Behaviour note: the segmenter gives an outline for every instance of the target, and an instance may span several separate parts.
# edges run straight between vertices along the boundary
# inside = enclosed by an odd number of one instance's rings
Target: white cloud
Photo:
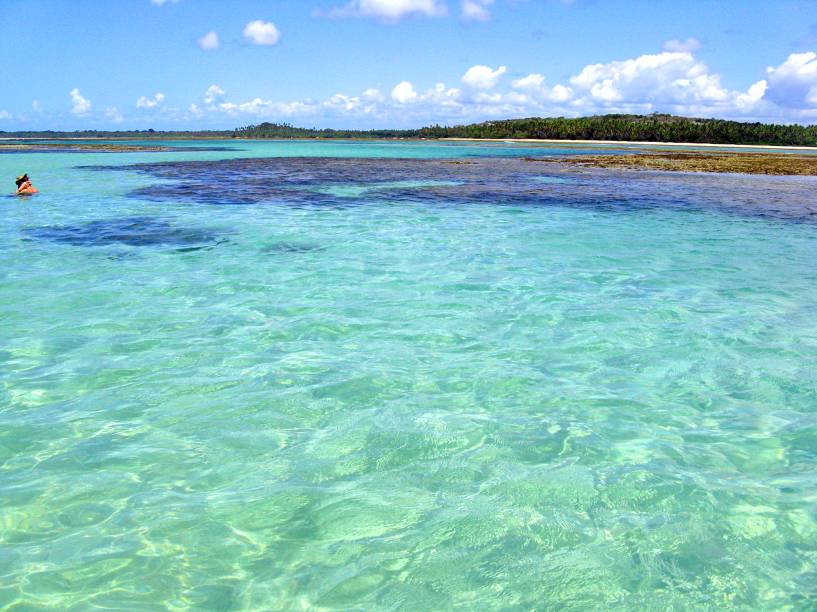
[[[213,31],[209,31],[201,37],[197,39],[197,43],[200,48],[204,50],[217,50],[220,46],[220,40],[217,32]]]
[[[114,123],[121,123],[124,119],[120,111],[115,107],[105,108],[105,114],[104,112],[106,118]]]
[[[471,87],[478,89],[490,89],[496,86],[498,79],[508,70],[504,65],[495,70],[483,65],[475,65],[468,69],[462,78],[462,82]]]
[[[242,114],[274,118],[283,117],[287,117],[300,114],[304,115],[315,111],[316,107],[315,103],[298,101],[286,103],[279,103],[259,98],[256,98],[250,101],[242,103],[235,103],[225,102],[218,105],[217,109],[231,116],[238,116]]]
[[[533,90],[540,89],[545,84],[545,77],[538,73],[533,73],[525,77],[513,81],[512,86],[517,89],[522,89]]]
[[[343,95],[345,94],[338,93],[332,96],[322,104],[327,108],[335,109],[345,111],[353,111],[359,109],[362,103],[360,97]]]
[[[368,88],[363,92],[362,97],[367,100],[374,101],[382,101],[384,98],[382,93],[378,89],[374,88]]]
[[[417,94],[412,83],[408,81],[403,81],[394,87],[391,93],[391,98],[399,104],[406,104],[417,99]]]
[[[42,112],[42,108],[41,103],[37,99],[33,100],[31,106],[33,111],[37,113],[38,113]]]
[[[247,23],[242,34],[254,44],[258,45],[271,46],[277,44],[280,38],[280,33],[277,27],[273,23],[256,20]]]
[[[439,17],[447,15],[447,8],[441,0],[351,0],[344,5],[333,8],[325,13],[318,11],[316,15],[334,18],[366,17],[379,19],[388,22],[395,22],[408,17]]]
[[[667,41],[663,44],[663,48],[665,51],[676,52],[693,52],[698,50],[702,47],[700,41],[695,38],[691,37],[685,40],[673,39]]]
[[[555,102],[566,102],[573,96],[573,92],[571,88],[558,84],[550,90],[550,99]]]
[[[154,98],[150,99],[142,95],[136,102],[136,108],[144,108],[149,109],[154,108],[158,106],[164,101],[165,97],[164,93],[159,92],[155,94]]]
[[[205,91],[204,95],[203,100],[205,104],[210,105],[222,98],[227,94],[222,88],[215,84],[213,84]]]
[[[742,109],[750,109],[759,103],[764,97],[767,91],[768,85],[766,80],[761,80],[749,87],[747,92],[738,94],[735,99],[737,106]]]
[[[358,94],[348,94],[342,91],[322,100],[279,101],[258,97],[243,101],[230,101],[221,86],[211,85],[196,104],[190,106],[185,116],[206,119],[220,115],[238,118],[243,116],[275,121],[288,120],[335,127],[409,127],[439,122],[452,124],[500,118],[535,116],[584,116],[593,114],[626,112],[639,113],[664,112],[683,115],[769,121],[817,121],[817,53],[791,54],[781,65],[768,69],[765,80],[759,80],[744,90],[732,90],[722,85],[721,78],[690,52],[664,52],[588,65],[563,83],[550,83],[544,74],[537,72],[521,75],[509,82],[501,80],[509,72],[507,67],[473,66],[462,76],[462,89],[437,83],[427,89],[405,79],[386,92],[371,87]]]
[[[161,6],[165,4],[174,4],[180,2],[180,0],[151,0],[151,3],[158,6]]]
[[[10,119],[13,117],[12,116],[8,111],[4,110],[0,110],[0,120],[5,120]]]
[[[635,104],[644,106],[643,110],[650,110],[654,104],[716,104],[728,102],[729,92],[722,87],[719,76],[710,73],[705,65],[697,61],[689,52],[663,52],[658,54],[644,55],[637,58],[603,64],[588,65],[577,75],[571,78],[570,83],[584,105],[594,103],[601,106]]]
[[[205,108],[207,112],[220,112],[232,117],[246,115],[275,121],[295,117],[304,119],[326,121],[330,123],[351,118],[365,118],[367,126],[371,126],[373,121],[388,125],[403,123],[409,119],[415,120],[429,113],[441,112],[450,117],[459,117],[464,106],[460,103],[461,91],[455,88],[448,88],[442,83],[438,83],[424,93],[418,93],[410,82],[404,81],[396,86],[388,98],[377,89],[367,89],[361,95],[353,96],[338,93],[323,101],[305,100],[285,103],[257,98],[241,103],[225,102]],[[190,112],[204,114],[203,109],[191,107]]]
[[[533,100],[538,99],[542,100],[562,103],[568,101],[573,95],[573,91],[571,88],[558,84],[551,88],[545,85],[546,80],[544,76],[538,73],[533,73],[525,77],[513,81],[512,86],[514,89],[526,92]]]
[[[421,98],[423,102],[432,103],[438,107],[456,107],[460,105],[461,90],[454,88],[447,88],[444,83],[437,83],[434,87],[426,92]]]
[[[776,67],[768,67],[767,72],[767,79],[768,89],[765,96],[772,102],[786,108],[799,109],[803,108],[812,109],[817,106],[817,54],[812,52],[790,54],[786,61]]]
[[[72,103],[72,108],[71,112],[76,115],[84,115],[90,112],[92,106],[90,101],[82,96],[78,88],[74,88],[69,93]]]
[[[466,21],[489,21],[491,18],[491,14],[489,8],[494,2],[494,0],[461,0],[461,18]]]

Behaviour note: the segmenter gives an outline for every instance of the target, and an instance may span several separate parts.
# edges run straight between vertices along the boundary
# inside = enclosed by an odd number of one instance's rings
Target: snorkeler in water
[[[32,195],[38,193],[38,189],[34,187],[29,178],[27,174],[22,175],[17,177],[15,182],[17,187],[16,195]]]

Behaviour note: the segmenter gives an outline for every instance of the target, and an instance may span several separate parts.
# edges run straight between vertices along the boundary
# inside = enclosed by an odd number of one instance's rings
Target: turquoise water
[[[575,609],[813,609],[817,602],[817,241],[813,179],[595,171],[522,161],[535,147],[428,143],[241,143],[232,151],[0,155],[0,177],[30,173],[43,194],[29,200],[0,197],[0,607],[14,609]]]

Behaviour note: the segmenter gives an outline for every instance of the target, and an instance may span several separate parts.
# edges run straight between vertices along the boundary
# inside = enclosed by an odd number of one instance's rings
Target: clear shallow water
[[[0,156],[2,177],[29,171],[44,193],[31,201],[0,198],[0,606],[17,607],[422,609],[591,608],[809,609],[817,597],[817,312],[812,179],[581,172],[512,158],[529,154],[524,147],[348,143],[239,143],[243,151],[127,154],[35,154]]]

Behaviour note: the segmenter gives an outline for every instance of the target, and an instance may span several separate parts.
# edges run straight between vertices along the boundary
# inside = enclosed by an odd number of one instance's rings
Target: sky
[[[0,0],[0,79],[0,131],[51,129],[229,129],[271,120],[306,127],[363,128],[407,128],[439,123],[449,125],[501,118],[540,116],[581,116],[617,112],[673,114],[788,123],[817,124],[817,0]]]

